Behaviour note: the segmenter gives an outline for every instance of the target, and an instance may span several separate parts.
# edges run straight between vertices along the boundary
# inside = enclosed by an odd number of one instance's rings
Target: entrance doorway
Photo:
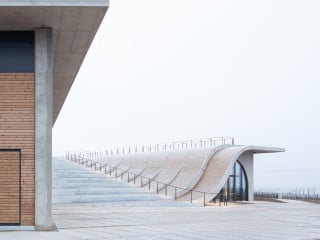
[[[236,161],[226,183],[216,198],[217,198],[229,201],[247,201],[248,199],[248,190],[247,177],[244,169],[239,161]]]

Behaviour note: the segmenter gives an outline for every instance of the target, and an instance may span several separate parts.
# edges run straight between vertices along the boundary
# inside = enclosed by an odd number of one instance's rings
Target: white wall
[[[254,199],[254,172],[253,153],[251,152],[245,152],[238,159],[245,171],[247,176],[248,186],[248,201],[253,201]]]

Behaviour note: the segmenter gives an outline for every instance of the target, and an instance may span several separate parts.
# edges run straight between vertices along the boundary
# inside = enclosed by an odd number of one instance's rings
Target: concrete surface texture
[[[15,1],[7,0],[0,0],[0,30],[33,30],[40,27],[47,27],[52,28],[52,38],[54,51],[53,56],[53,124],[56,119],[84,58],[106,12],[109,4],[108,0],[84,0],[80,1],[72,0],[67,1],[57,0],[44,0],[40,1],[26,0]]]
[[[124,239],[218,239],[229,240],[250,239],[254,240],[273,239],[320,239],[320,205],[296,201],[288,201],[288,203],[277,203],[257,202],[253,204],[245,204],[235,203],[220,207],[216,205],[204,207],[200,205],[174,201],[142,191],[138,188],[116,180],[112,177],[103,176],[99,173],[95,173],[74,163],[61,160],[54,160],[54,192],[55,202],[53,206],[54,218],[59,230],[54,232],[14,231],[0,232],[0,239],[47,240],[85,240]],[[99,196],[103,188],[90,189],[99,182],[109,185],[108,191],[119,191],[119,195],[111,194],[115,201],[108,199],[102,201],[98,198],[94,198],[91,193],[96,192]],[[137,196],[131,198],[120,197],[121,188],[127,188],[132,188],[132,196]],[[58,203],[61,195],[68,196],[69,194],[74,197],[68,199],[68,203]],[[146,198],[138,198],[143,194]],[[151,202],[149,197],[154,198]]]
[[[35,228],[38,230],[49,230],[54,227],[52,217],[51,205],[52,193],[51,189],[52,183],[52,103],[52,32],[51,28],[38,28],[35,32],[35,53],[36,57],[35,66]]]
[[[280,152],[285,150],[278,148],[270,148],[253,146],[221,145],[216,147],[211,147],[184,149],[160,152],[154,152],[136,153],[124,155],[109,156],[94,158],[91,160],[95,161],[104,168],[104,171],[112,171],[113,176],[121,177],[126,181],[133,181],[134,178],[139,181],[141,186],[148,187],[154,192],[166,193],[173,198],[184,201],[188,201],[192,198],[193,201],[202,203],[211,201],[220,191],[226,182],[229,176],[235,162],[238,160],[242,163],[250,182],[248,196],[250,201],[253,201],[253,154],[258,153],[263,153]],[[80,155],[78,162],[82,160]]]
[[[104,6],[107,4],[109,4],[109,0],[89,0],[91,1],[85,0],[1,0],[0,2],[0,6]]]

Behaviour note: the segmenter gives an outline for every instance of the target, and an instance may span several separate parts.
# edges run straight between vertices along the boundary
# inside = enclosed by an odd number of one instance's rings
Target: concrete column
[[[52,103],[52,70],[53,66],[52,45],[52,30],[49,28],[37,28],[35,31],[35,229],[40,231],[51,230],[55,228],[52,217],[52,209],[51,205],[52,201]]]
[[[245,152],[239,157],[239,161],[244,169],[246,173],[247,177],[248,185],[248,201],[254,201],[254,170],[253,153],[251,152]]]

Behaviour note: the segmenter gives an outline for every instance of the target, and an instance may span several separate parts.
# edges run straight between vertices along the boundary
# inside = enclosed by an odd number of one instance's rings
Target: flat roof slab
[[[17,1],[11,0],[0,0],[0,6],[102,6],[104,7],[109,4],[109,0],[94,0],[90,1],[86,0],[39,0],[41,1],[33,0],[21,0]]]
[[[60,111],[68,93],[77,74],[88,50],[108,8],[109,1],[105,0],[83,1],[66,1],[60,0],[52,1],[48,0],[38,1],[21,1],[0,0],[0,30],[33,30],[39,27],[51,27],[53,30],[53,46],[54,52],[53,75],[53,121],[54,123]]]

